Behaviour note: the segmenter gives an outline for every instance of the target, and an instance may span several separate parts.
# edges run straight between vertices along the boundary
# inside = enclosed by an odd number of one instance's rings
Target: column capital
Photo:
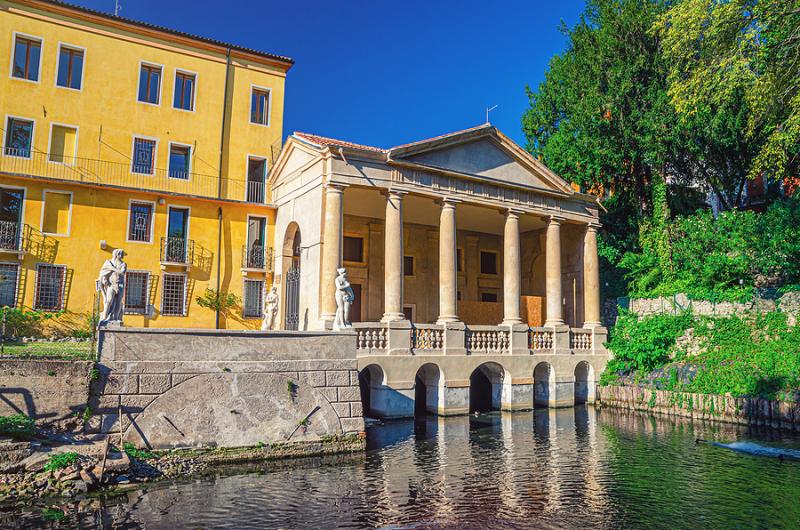
[[[548,220],[549,225],[559,225],[565,221],[566,221],[566,217],[560,215],[554,214],[555,215],[550,215],[545,218]]]
[[[328,193],[340,193],[340,194],[344,192],[345,188],[349,187],[349,185],[344,183],[335,182],[327,181],[323,186],[327,194]]]
[[[598,222],[593,221],[588,223],[587,223],[586,227],[587,231],[597,232],[601,227],[602,225]]]
[[[463,201],[459,199],[448,197],[442,197],[438,198],[436,202],[439,202],[442,208],[455,208],[456,205],[462,203]]]
[[[401,198],[410,192],[403,190],[391,188],[387,188],[389,189],[382,190],[381,193],[386,196],[390,198],[396,198],[403,199]]]

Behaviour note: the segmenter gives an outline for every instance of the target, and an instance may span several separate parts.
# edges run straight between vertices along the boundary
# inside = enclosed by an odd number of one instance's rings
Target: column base
[[[401,312],[402,313],[386,313],[381,317],[381,322],[394,322],[406,320],[405,314]]]
[[[509,320],[505,320],[498,325],[505,326],[513,326],[523,324],[523,323],[522,319],[507,319]]]
[[[437,325],[441,325],[449,323],[460,322],[459,316],[455,315],[440,315],[437,319],[436,323]]]
[[[592,328],[602,327],[602,323],[598,321],[594,321],[590,322],[584,322],[583,324],[583,328],[586,329],[594,329]]]

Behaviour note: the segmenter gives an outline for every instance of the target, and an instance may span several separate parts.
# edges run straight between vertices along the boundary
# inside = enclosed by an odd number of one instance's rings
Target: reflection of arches
[[[470,385],[469,412],[483,412],[502,409],[503,403],[510,403],[511,377],[502,366],[494,362],[488,362],[482,364],[475,369],[470,376]]]
[[[575,404],[594,403],[595,399],[595,392],[594,369],[587,361],[581,361],[576,365],[574,373],[575,377]]]
[[[534,368],[534,405],[538,407],[550,407],[555,397],[555,372],[552,366],[546,362],[541,362]]]
[[[432,363],[426,363],[420,367],[415,376],[415,416],[423,416],[428,413],[437,414],[443,406],[444,396],[444,377],[439,367]]]
[[[374,392],[385,386],[385,375],[381,367],[375,364],[370,364],[359,372],[359,383],[363,414],[366,416],[374,416],[374,411],[372,407],[374,402]]]
[[[299,329],[300,274],[301,256],[301,234],[297,222],[292,222],[287,226],[282,249],[282,268],[284,275],[284,290],[283,295],[284,305],[284,329],[291,330]]]

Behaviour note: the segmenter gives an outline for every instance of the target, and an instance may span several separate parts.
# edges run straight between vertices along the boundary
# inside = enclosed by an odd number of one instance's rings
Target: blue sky
[[[583,0],[444,1],[392,0],[301,1],[189,0],[121,0],[123,16],[291,57],[297,61],[287,77],[284,135],[299,130],[384,147],[389,147],[484,123],[486,106],[499,105],[491,115],[491,122],[524,146],[520,118],[527,106],[525,84],[536,86],[541,81],[550,57],[562,51],[566,41],[558,29],[561,20],[573,26],[583,8]],[[70,0],[79,5],[113,13],[115,0]]]

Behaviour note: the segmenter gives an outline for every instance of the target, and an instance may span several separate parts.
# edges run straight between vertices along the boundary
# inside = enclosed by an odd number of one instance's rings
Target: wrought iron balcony
[[[268,272],[273,272],[273,249],[254,244],[248,246],[246,245],[242,247],[242,268]]]
[[[160,260],[162,265],[176,265],[191,266],[194,261],[194,240],[188,240],[183,238],[171,237],[161,237]]]
[[[13,252],[23,252],[23,242],[24,240],[23,233],[28,226],[18,222],[6,221],[0,221],[0,251]]]

